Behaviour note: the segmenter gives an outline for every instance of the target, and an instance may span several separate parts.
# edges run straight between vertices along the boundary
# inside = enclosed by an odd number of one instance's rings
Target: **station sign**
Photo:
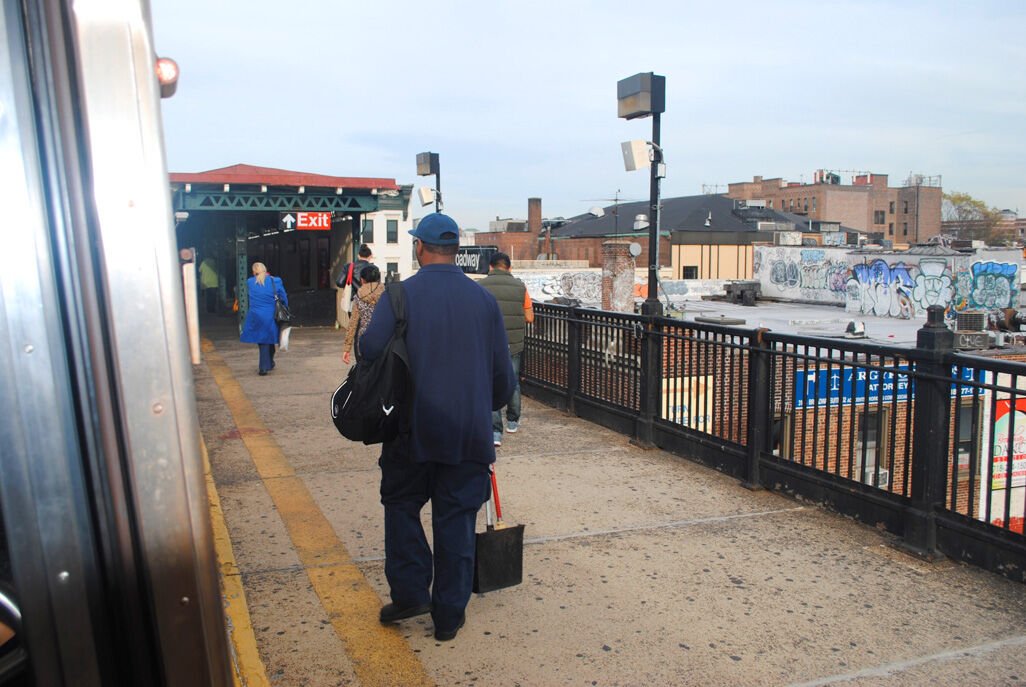
[[[498,247],[493,245],[487,246],[470,246],[460,247],[455,258],[455,264],[462,269],[464,273],[471,274],[487,274],[489,271],[489,263],[493,255],[498,251]]]
[[[285,212],[279,213],[279,229],[284,231],[301,230],[321,230],[326,231],[331,229],[331,212],[317,212],[295,211],[293,212]]]

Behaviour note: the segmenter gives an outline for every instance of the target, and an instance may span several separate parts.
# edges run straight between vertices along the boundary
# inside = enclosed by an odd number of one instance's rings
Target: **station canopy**
[[[199,210],[222,211],[286,211],[298,208],[326,211],[331,210],[362,212],[373,212],[379,209],[378,196],[394,197],[399,195],[400,187],[393,178],[341,177],[240,164],[198,173],[170,173],[174,210],[195,211]]]

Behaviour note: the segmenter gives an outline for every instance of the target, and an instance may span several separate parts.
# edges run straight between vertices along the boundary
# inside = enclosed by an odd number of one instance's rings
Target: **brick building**
[[[509,255],[512,260],[535,260],[543,252],[542,237],[541,198],[528,198],[528,217],[527,221],[512,219],[497,219],[489,223],[489,231],[476,233],[475,240],[476,245],[496,245],[500,251]]]
[[[883,238],[899,242],[920,243],[941,233],[941,208],[943,195],[939,177],[910,176],[901,187],[889,187],[888,175],[867,173],[854,175],[851,185],[841,184],[839,175],[818,169],[811,184],[787,182],[780,178],[764,179],[760,176],[754,176],[752,182],[729,183],[727,197],[736,199],[765,201],[767,207],[814,219],[834,221],[862,232],[882,234]]]

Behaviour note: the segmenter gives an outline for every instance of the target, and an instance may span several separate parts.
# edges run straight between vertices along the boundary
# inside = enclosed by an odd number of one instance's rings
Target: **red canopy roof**
[[[394,179],[383,178],[339,177],[239,164],[198,173],[170,173],[171,183],[264,184],[270,186],[298,186],[365,189],[398,190],[399,188]]]

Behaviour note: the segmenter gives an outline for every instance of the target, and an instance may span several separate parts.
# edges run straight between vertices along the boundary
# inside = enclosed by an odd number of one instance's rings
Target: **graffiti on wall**
[[[869,264],[853,265],[846,285],[847,311],[886,317],[908,319],[916,315],[912,299],[913,280],[906,265],[902,263],[888,265],[883,259],[876,259]]]
[[[824,290],[839,293],[844,293],[848,266],[845,262],[827,260],[824,250],[806,249],[801,251],[799,260],[777,259],[772,261],[770,268],[770,281],[781,289]]]
[[[554,297],[560,296],[577,299],[583,304],[596,307],[602,300],[601,288],[602,280],[600,272],[565,272],[560,274],[530,275],[520,273],[516,274],[525,284],[532,298],[539,301],[548,301]]]
[[[777,297],[837,303],[843,302],[849,268],[846,261],[835,259],[839,252],[820,249],[774,249],[755,250],[753,265],[755,277],[764,283],[764,292]]]
[[[1018,265],[1011,263],[1002,263],[990,261],[973,263],[968,270],[958,271],[954,281],[954,298],[952,305],[954,310],[975,309],[990,310],[1014,307],[1018,281]]]
[[[755,275],[762,285],[764,295],[783,299],[844,304],[848,312],[870,315],[903,318],[924,317],[929,306],[936,305],[944,307],[948,318],[953,320],[959,311],[966,309],[992,310],[1016,306],[1019,290],[1019,266],[1013,259],[972,261],[971,256],[884,255],[873,256],[825,247],[807,248],[773,246],[755,248],[754,256]]]
[[[919,307],[924,309],[932,305],[940,305],[947,308],[953,296],[953,287],[951,274],[945,259],[941,258],[922,258],[918,265],[919,274],[915,276],[911,297],[913,302]]]

